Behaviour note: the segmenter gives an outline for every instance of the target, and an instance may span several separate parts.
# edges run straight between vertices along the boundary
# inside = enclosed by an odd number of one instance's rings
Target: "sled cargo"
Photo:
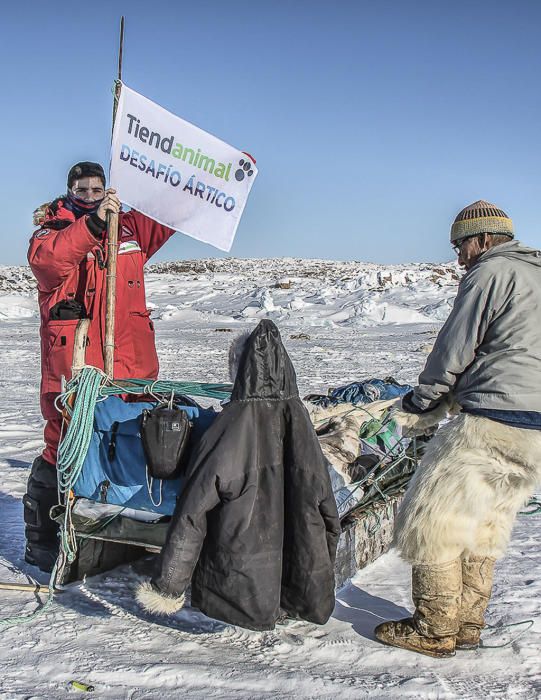
[[[193,398],[228,399],[231,385],[135,380],[103,382],[103,374],[92,368],[84,368],[69,385],[63,400],[69,415],[68,429],[59,451],[59,490],[65,494],[63,504],[53,509],[53,517],[61,525],[64,562],[58,581],[64,583],[102,572],[124,562],[139,558],[142,549],[157,554],[164,544],[182,478],[157,484],[148,478],[139,430],[141,413],[158,402],[175,398],[175,403],[188,411],[196,432],[202,433],[212,420],[213,408],[202,408]],[[350,486],[345,498],[343,488],[339,508],[342,530],[338,546],[335,570],[336,585],[341,586],[359,570],[379,557],[390,546],[396,512],[416,463],[417,453],[399,444],[399,449],[367,470],[359,482]],[[84,434],[89,440],[84,445]]]
[[[170,521],[146,523],[119,515],[109,522],[74,514],[72,519],[79,545],[86,543],[63,582],[79,580],[85,575],[93,575],[110,568],[123,561],[136,558],[142,548],[148,552],[158,554],[165,541]],[[336,587],[341,587],[361,569],[375,560],[389,548],[392,540],[395,515],[405,490],[405,485],[384,499],[365,507],[358,506],[341,520],[341,534],[337,550],[335,569]],[[115,545],[115,549],[99,551],[91,542],[108,542]],[[65,506],[58,506],[54,518],[62,524]]]

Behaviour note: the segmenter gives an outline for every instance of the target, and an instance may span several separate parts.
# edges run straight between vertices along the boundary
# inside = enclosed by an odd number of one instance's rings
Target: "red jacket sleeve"
[[[137,211],[132,210],[122,215],[122,225],[126,225],[136,236],[139,242],[141,249],[145,255],[147,260],[159,250],[176,231],[159,223]]]
[[[62,230],[44,229],[38,230],[30,240],[28,259],[32,271],[38,282],[39,289],[44,292],[50,292],[63,283],[91,250],[99,243],[86,226],[86,217],[82,217]]]

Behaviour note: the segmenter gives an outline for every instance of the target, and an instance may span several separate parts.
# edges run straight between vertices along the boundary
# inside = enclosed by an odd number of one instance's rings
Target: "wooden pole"
[[[107,222],[107,230],[108,234],[107,245],[106,303],[104,358],[104,371],[112,379],[114,375],[115,320],[117,255],[118,249],[118,214],[108,211]],[[118,102],[121,90],[124,28],[124,19],[122,15],[120,25],[119,53],[118,58],[118,81],[115,86],[115,91],[113,107],[113,131],[115,122]]]
[[[74,340],[74,347],[71,372],[73,378],[78,374],[85,365],[85,358],[88,335],[88,330],[90,323],[90,319],[80,319],[77,323]]]
[[[44,585],[32,583],[8,583],[0,582],[0,590],[21,591],[29,591],[39,593],[47,593],[49,589],[49,585]]]

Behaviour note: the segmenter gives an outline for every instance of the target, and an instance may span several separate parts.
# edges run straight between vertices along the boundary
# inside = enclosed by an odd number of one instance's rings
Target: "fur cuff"
[[[135,594],[136,599],[140,606],[150,613],[161,615],[173,615],[183,607],[185,599],[184,593],[178,597],[169,596],[161,593],[153,587],[149,581],[141,583],[136,589]]]
[[[411,437],[424,434],[438,425],[441,421],[447,417],[449,410],[449,405],[445,400],[431,411],[423,414],[417,414],[406,412],[398,408],[392,411],[392,416],[396,423],[402,427],[402,432],[404,436]]]

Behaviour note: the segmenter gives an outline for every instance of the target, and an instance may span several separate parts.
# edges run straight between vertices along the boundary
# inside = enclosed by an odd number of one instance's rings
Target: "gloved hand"
[[[119,213],[121,209],[121,204],[116,194],[116,189],[110,188],[105,191],[105,195],[96,212],[96,215],[101,221],[106,222],[107,212]]]
[[[425,414],[432,409],[421,409],[413,400],[414,392],[415,391],[411,390],[402,397],[401,402],[401,410],[407,413],[418,414]]]
[[[422,409],[413,402],[414,391],[410,391],[402,397],[401,404],[392,409],[392,417],[402,428],[402,434],[407,437],[411,437],[432,434],[440,421],[447,417],[449,406],[447,401],[445,400],[428,409]]]

